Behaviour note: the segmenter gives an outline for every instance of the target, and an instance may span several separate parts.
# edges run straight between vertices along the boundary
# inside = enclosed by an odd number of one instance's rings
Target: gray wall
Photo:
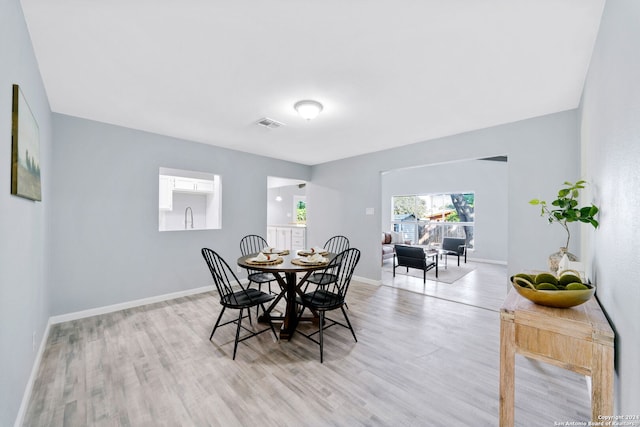
[[[349,237],[352,245],[361,249],[363,255],[355,274],[376,280],[380,280],[380,255],[381,193],[381,171],[500,155],[508,155],[507,217],[508,221],[508,270],[512,273],[525,269],[546,269],[546,257],[562,245],[564,238],[562,229],[557,224],[549,225],[528,202],[532,197],[551,199],[564,181],[579,180],[580,150],[577,110],[573,110],[486,129],[319,165],[314,167],[311,181],[308,186],[309,211],[308,218],[308,240],[313,241],[330,234],[343,234]],[[577,233],[572,242],[572,251],[578,255],[579,239]],[[375,215],[364,215],[367,207],[375,208]]]
[[[0,426],[13,425],[37,353],[33,350],[32,339],[35,332],[36,347],[40,345],[49,315],[49,291],[47,287],[48,217],[51,210],[51,152],[52,146],[50,109],[33,51],[19,0],[0,0],[0,166],[1,173],[0,194],[0,367]],[[36,202],[10,195],[12,84],[19,84],[39,126],[41,167],[42,202]]]
[[[640,3],[636,0],[607,0],[584,92],[581,121],[585,176],[592,182],[595,201],[601,208],[600,227],[586,243],[586,251],[590,254],[593,276],[598,287],[597,296],[610,317],[616,332],[617,414],[640,414],[640,404],[640,287],[635,279],[640,275],[640,230],[637,214],[640,203],[640,56]]]
[[[508,186],[508,260],[510,273],[527,268],[544,268],[546,256],[564,242],[562,232],[544,222],[527,202],[531,197],[552,198],[561,182],[580,178],[580,128],[581,132],[583,177],[593,182],[594,199],[603,209],[599,231],[582,228],[582,239],[572,239],[572,251],[590,262],[600,298],[617,331],[618,413],[639,414],[640,372],[636,359],[640,351],[639,292],[632,280],[640,270],[637,254],[638,230],[634,225],[640,178],[637,165],[640,156],[639,99],[640,4],[634,0],[608,0],[580,111],[571,111],[320,165],[312,168],[63,116],[55,116],[52,139],[52,118],[18,0],[0,0],[0,135],[10,136],[11,84],[20,84],[40,127],[43,186],[43,201],[37,203],[9,195],[10,144],[5,143],[0,151],[0,164],[4,165],[5,190],[0,192],[0,328],[2,378],[0,382],[0,425],[13,425],[35,356],[31,343],[34,330],[39,344],[49,316],[207,285],[209,279],[196,252],[203,246],[220,247],[224,257],[235,258],[238,239],[247,232],[264,233],[267,224],[264,210],[252,206],[266,206],[266,175],[291,176],[314,182],[307,184],[310,241],[322,241],[334,234],[346,234],[364,253],[356,274],[379,280],[379,235],[381,220],[381,171],[503,154],[509,155]],[[223,230],[163,233],[157,231],[157,173],[160,166],[207,171],[223,175]],[[364,215],[369,206],[375,209],[375,215]]]
[[[508,184],[508,166],[506,162],[475,160],[464,161],[395,170],[382,174],[382,189],[381,206],[382,230],[390,231],[391,215],[391,197],[395,195],[451,193],[456,192],[475,192],[475,228],[474,233],[475,247],[468,257],[476,259],[507,263],[507,218],[508,202],[507,198]]]
[[[304,180],[309,179],[310,167],[198,143],[191,142],[62,115],[53,114],[55,146],[53,157],[53,177],[55,184],[52,196],[52,239],[57,245],[51,256],[52,314],[57,315],[211,285],[211,279],[199,251],[204,246],[218,251],[231,263],[239,256],[239,241],[244,234],[266,234],[267,176],[278,174]],[[220,175],[222,186],[222,230],[158,232],[158,173],[160,167],[198,171]]]

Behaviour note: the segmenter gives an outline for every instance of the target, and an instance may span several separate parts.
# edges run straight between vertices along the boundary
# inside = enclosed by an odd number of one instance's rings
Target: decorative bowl
[[[510,279],[513,286],[520,295],[529,300],[537,304],[550,307],[561,308],[567,308],[579,305],[584,303],[594,296],[596,290],[594,285],[589,284],[585,284],[590,289],[578,290],[536,290],[529,287],[524,287],[514,282],[514,275]]]

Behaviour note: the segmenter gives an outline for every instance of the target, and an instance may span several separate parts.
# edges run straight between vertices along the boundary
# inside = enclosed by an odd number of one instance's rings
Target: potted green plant
[[[578,199],[580,194],[580,190],[585,188],[586,181],[581,180],[574,183],[568,182],[564,182],[563,187],[558,192],[557,198],[549,204],[543,200],[535,199],[530,200],[529,204],[541,207],[541,216],[545,216],[550,224],[555,222],[561,225],[567,233],[567,238],[565,246],[560,248],[560,251],[551,255],[549,261],[551,271],[555,273],[557,270],[558,263],[565,253],[571,261],[577,261],[577,258],[568,251],[571,234],[567,223],[576,222],[581,222],[591,224],[595,229],[600,225],[595,218],[599,211],[598,207],[594,205],[579,207]],[[554,260],[550,259],[554,256]]]

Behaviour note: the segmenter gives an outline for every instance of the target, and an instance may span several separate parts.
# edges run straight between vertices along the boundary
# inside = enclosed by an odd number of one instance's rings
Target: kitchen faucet
[[[191,207],[189,205],[185,210],[185,229],[187,229],[187,223],[188,225],[187,216],[187,212],[191,213],[190,214],[191,229],[192,228],[194,228],[193,219],[193,212]]]

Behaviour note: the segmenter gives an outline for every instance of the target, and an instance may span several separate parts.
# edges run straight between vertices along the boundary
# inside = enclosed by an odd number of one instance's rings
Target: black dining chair
[[[349,248],[349,241],[347,237],[339,235],[331,237],[324,245],[323,248],[329,252],[338,254]],[[322,286],[335,281],[337,277],[334,271],[330,270],[328,266],[325,270],[311,274],[307,281],[317,285]]]
[[[246,256],[250,254],[261,252],[266,247],[268,247],[267,241],[262,237],[258,235],[247,235],[242,238],[240,242],[240,249],[242,256]],[[271,287],[271,282],[275,281],[276,279],[274,275],[270,273],[261,272],[256,270],[247,269],[249,283],[249,287],[253,283],[257,284],[259,291],[265,282],[268,286],[269,293],[273,293]]]
[[[233,354],[233,359],[235,359],[238,343],[252,337],[260,334],[271,329],[277,341],[277,336],[269,315],[264,316],[269,324],[269,328],[257,331],[252,330],[242,326],[242,319],[248,316],[251,323],[250,308],[260,306],[266,315],[265,303],[273,300],[275,296],[253,288],[247,288],[243,287],[227,263],[214,251],[208,248],[203,248],[201,252],[211,273],[220,298],[220,302],[222,309],[213,328],[209,340],[211,340],[217,328],[232,323],[237,323]],[[220,324],[223,314],[227,308],[239,310],[238,318]],[[240,332],[241,328],[250,333],[240,339]],[[247,316],[242,316],[245,309],[247,310]]]
[[[318,313],[319,319],[319,327],[317,331],[309,334],[300,333],[320,346],[320,359],[323,364],[323,331],[328,328],[337,324],[350,330],[357,343],[356,335],[345,310],[345,300],[346,296],[354,270],[360,258],[360,251],[355,248],[351,248],[342,252],[332,259],[324,273],[329,275],[326,271],[333,271],[336,276],[334,282],[328,282],[322,286],[316,287],[310,291],[308,280],[303,290],[297,298],[297,302],[303,306],[298,316],[298,322],[299,322],[306,308]],[[339,308],[342,311],[346,324],[325,317],[325,312],[334,310]],[[314,338],[315,334],[319,334],[319,341]]]

